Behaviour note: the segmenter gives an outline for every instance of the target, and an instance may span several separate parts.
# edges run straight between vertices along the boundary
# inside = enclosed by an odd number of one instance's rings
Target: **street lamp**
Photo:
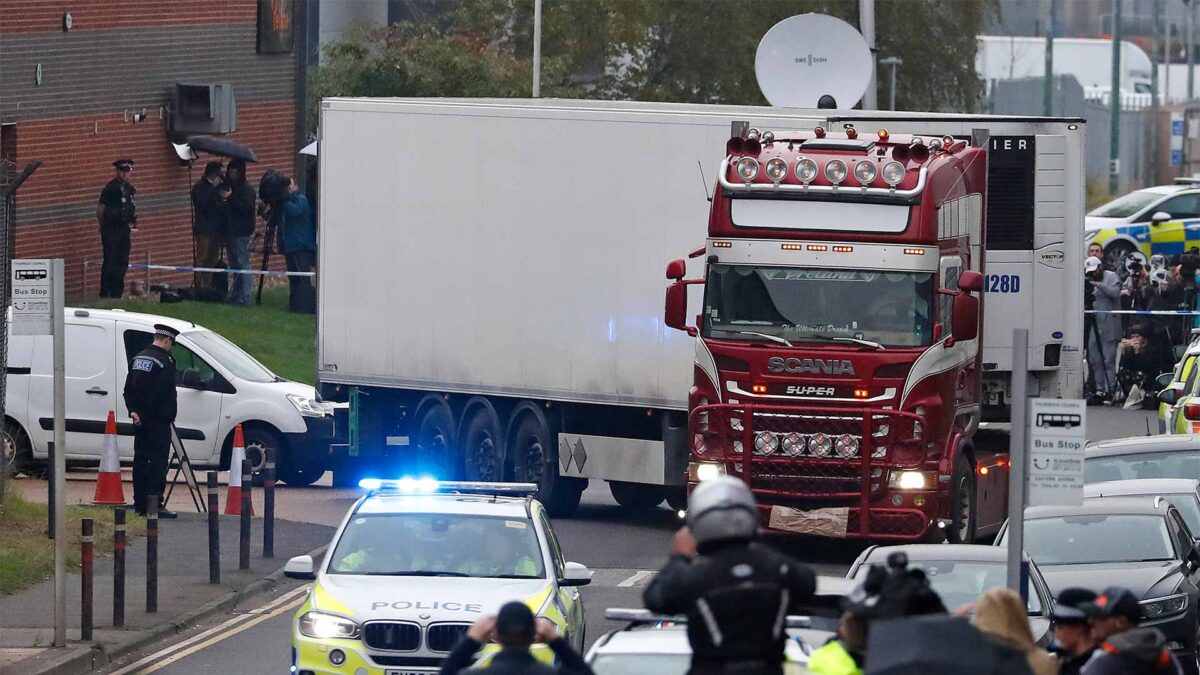
[[[883,58],[879,61],[879,65],[892,66],[890,84],[890,110],[896,110],[896,94],[897,72],[898,68],[903,62],[901,58],[892,56]]]

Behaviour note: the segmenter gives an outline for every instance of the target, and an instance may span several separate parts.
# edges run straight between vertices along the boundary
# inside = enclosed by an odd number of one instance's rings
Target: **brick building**
[[[139,231],[133,235],[131,262],[150,258],[155,264],[188,265],[193,260],[189,188],[211,156],[200,154],[190,173],[167,138],[178,109],[175,84],[230,84],[236,104],[236,130],[227,137],[254,149],[259,161],[247,170],[253,185],[268,167],[292,174],[299,166],[296,151],[304,141],[297,100],[304,97],[303,69],[297,67],[298,56],[304,53],[303,0],[0,0],[0,157],[22,165],[36,158],[44,163],[16,195],[15,257],[63,257],[67,268],[66,291],[72,297],[97,295],[101,248],[95,213],[100,188],[112,177],[112,160],[126,156],[136,160],[133,182],[138,191]],[[190,284],[190,275],[159,272],[151,280]],[[126,281],[142,278],[132,270]]]

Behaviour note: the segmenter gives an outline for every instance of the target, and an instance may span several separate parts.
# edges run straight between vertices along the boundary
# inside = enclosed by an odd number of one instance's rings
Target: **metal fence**
[[[0,159],[0,268],[0,300],[3,304],[0,308],[0,363],[7,373],[8,339],[8,309],[11,303],[10,293],[11,265],[14,250],[16,217],[15,195],[22,183],[41,165],[40,161],[32,162],[19,171],[12,161]],[[6,376],[0,376],[0,411],[5,410],[6,396]]]

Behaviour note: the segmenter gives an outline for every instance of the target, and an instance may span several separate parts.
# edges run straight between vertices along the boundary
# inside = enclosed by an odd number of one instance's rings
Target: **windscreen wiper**
[[[469,577],[473,575],[463,573],[446,571],[412,570],[398,570],[400,571],[378,572],[369,572],[364,574],[372,576],[410,576],[433,577]]]
[[[737,331],[738,334],[743,335],[747,335],[759,337],[767,339],[771,341],[779,343],[789,347],[795,347],[792,343],[781,337],[764,333],[749,331]]]
[[[799,339],[815,341],[840,342],[847,342],[878,350],[884,350],[887,348],[880,343],[860,338],[839,336],[835,336],[817,335],[804,335]]]

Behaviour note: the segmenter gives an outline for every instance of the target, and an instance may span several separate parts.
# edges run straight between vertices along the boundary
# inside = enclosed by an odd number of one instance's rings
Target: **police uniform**
[[[136,189],[128,181],[120,177],[114,177],[102,190],[99,201],[102,208],[99,210],[100,232],[102,240],[103,258],[100,282],[100,297],[120,298],[123,294],[125,276],[128,265],[131,242],[130,229],[137,221],[135,198]],[[131,171],[134,167],[131,159],[119,159],[112,164],[118,171]]]
[[[168,351],[152,343],[132,360],[124,391],[124,397],[128,411],[139,416],[140,423],[136,424],[134,449],[133,478],[135,509],[144,514],[148,496],[157,495],[161,498],[164,493],[171,439],[171,427],[177,412],[175,371],[175,360]],[[179,332],[167,325],[155,324],[155,336],[175,339]]]

